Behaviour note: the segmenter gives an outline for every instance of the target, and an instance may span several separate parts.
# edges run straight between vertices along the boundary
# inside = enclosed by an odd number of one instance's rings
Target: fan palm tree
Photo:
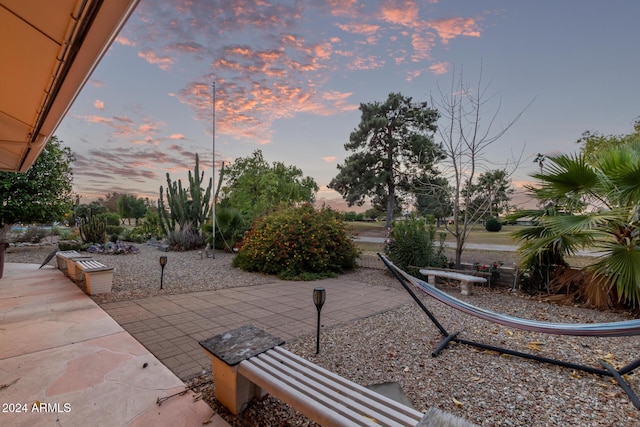
[[[517,216],[534,216],[537,221],[535,227],[516,233],[516,237],[525,243],[519,248],[524,265],[531,264],[534,260],[551,255],[554,260],[561,260],[581,249],[591,249],[601,253],[596,262],[584,269],[595,284],[605,288],[611,296],[617,296],[620,301],[635,307],[640,303],[640,211],[640,140],[601,153],[596,161],[588,161],[583,154],[547,157],[548,165],[543,172],[532,175],[540,181],[540,186],[528,188],[532,194],[551,208],[537,211],[523,211]]]

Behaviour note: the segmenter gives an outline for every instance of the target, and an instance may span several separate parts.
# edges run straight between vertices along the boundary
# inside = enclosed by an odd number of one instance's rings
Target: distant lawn
[[[511,225],[503,226],[502,230],[498,232],[487,232],[483,225],[476,225],[472,230],[466,241],[468,243],[482,243],[496,245],[517,245],[518,243],[511,238],[510,234],[516,231],[528,227]],[[354,233],[360,236],[381,237],[386,237],[387,233],[384,220],[379,222],[349,222],[347,223],[352,229]],[[443,232],[447,233],[446,242],[455,242],[454,237],[443,227],[439,227],[437,233]]]
[[[482,243],[496,245],[518,245],[518,242],[511,237],[511,234],[516,231],[529,227],[525,226],[507,225],[502,227],[501,231],[497,232],[490,232],[485,229],[483,225],[476,225],[472,230],[467,239],[467,243]],[[455,240],[451,234],[447,234],[446,241],[454,242]],[[447,232],[443,227],[439,227],[438,231]]]
[[[474,243],[496,245],[510,245],[519,246],[519,243],[511,238],[511,233],[523,229],[529,226],[517,226],[511,225],[503,226],[502,230],[498,232],[487,232],[483,225],[478,225],[472,229],[466,243]],[[476,262],[487,263],[498,260],[504,262],[504,266],[513,266],[518,262],[519,258],[518,254],[514,252],[494,251],[465,249],[462,258],[462,262],[472,263]],[[352,227],[353,232],[360,236],[379,237],[386,237],[387,233],[384,222],[351,222],[347,223]],[[362,252],[369,253],[384,252],[384,243],[378,243],[360,242],[356,240],[357,245]],[[570,265],[580,268],[593,263],[593,257],[576,257],[566,258]],[[453,248],[448,248],[444,251],[449,259],[453,259],[455,256]],[[448,234],[446,240],[448,242],[454,242],[453,236]],[[437,232],[446,232],[445,227],[440,227]]]

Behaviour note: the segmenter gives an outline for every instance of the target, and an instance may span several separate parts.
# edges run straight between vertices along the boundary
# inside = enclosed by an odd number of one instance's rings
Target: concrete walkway
[[[329,327],[373,315],[411,301],[410,296],[405,292],[385,287],[377,287],[343,277],[309,282],[276,281],[262,285],[176,295],[159,296],[127,301],[103,304],[102,308],[180,378],[187,379],[211,368],[209,359],[204,353],[198,342],[229,330],[248,324],[252,324],[287,341],[316,332],[317,312],[312,300],[313,288],[318,287],[325,288],[327,296],[321,315],[322,327]]]
[[[311,300],[314,287],[324,287],[328,295],[322,311],[322,324],[325,328],[373,315],[411,301],[406,293],[386,287],[377,287],[344,277],[312,282],[274,281],[263,285],[186,294],[161,296],[104,304],[101,308],[61,272],[49,266],[38,270],[38,265],[7,263],[0,284],[0,405],[0,426],[84,426],[88,425],[139,426],[157,425],[222,427],[229,425],[203,401],[195,400],[192,392],[168,399],[159,407],[157,400],[185,390],[182,380],[210,369],[210,361],[197,342],[246,324],[252,324],[288,341],[316,332],[317,311]]]
[[[39,270],[38,265],[7,263],[0,281],[0,406],[0,425],[5,426],[199,426],[203,424],[219,427],[227,425],[203,400],[194,401],[193,392],[171,398],[159,406],[156,400],[184,390],[184,383],[98,306],[60,271],[49,267]]]

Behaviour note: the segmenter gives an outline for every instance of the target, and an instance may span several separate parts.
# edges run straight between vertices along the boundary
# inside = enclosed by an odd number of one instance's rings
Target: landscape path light
[[[160,289],[163,289],[163,283],[164,269],[167,263],[167,256],[161,256],[159,260],[159,261],[161,268],[161,276]]]
[[[317,339],[316,354],[319,354],[320,346],[320,326],[321,310],[325,302],[326,298],[326,290],[323,288],[314,288],[313,293],[313,301],[315,305],[317,310]]]

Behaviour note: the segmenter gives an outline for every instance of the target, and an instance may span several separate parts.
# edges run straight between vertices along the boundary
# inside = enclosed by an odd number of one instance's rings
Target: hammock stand
[[[454,333],[449,333],[426,307],[413,291],[407,282],[409,282],[422,291],[443,303],[468,314],[496,323],[516,328],[551,334],[579,336],[627,336],[640,335],[640,319],[627,321],[596,324],[564,324],[534,321],[503,315],[479,308],[449,295],[424,281],[413,277],[396,266],[384,256],[378,253],[378,255],[385,265],[436,327],[444,338],[432,353],[432,357],[437,357],[452,341],[483,349],[591,373],[615,378],[618,383],[628,396],[636,409],[640,409],[640,400],[622,376],[631,372],[640,367],[640,357],[620,369],[616,369],[604,360],[599,361],[603,369],[545,357],[464,339],[458,338],[459,331]]]

